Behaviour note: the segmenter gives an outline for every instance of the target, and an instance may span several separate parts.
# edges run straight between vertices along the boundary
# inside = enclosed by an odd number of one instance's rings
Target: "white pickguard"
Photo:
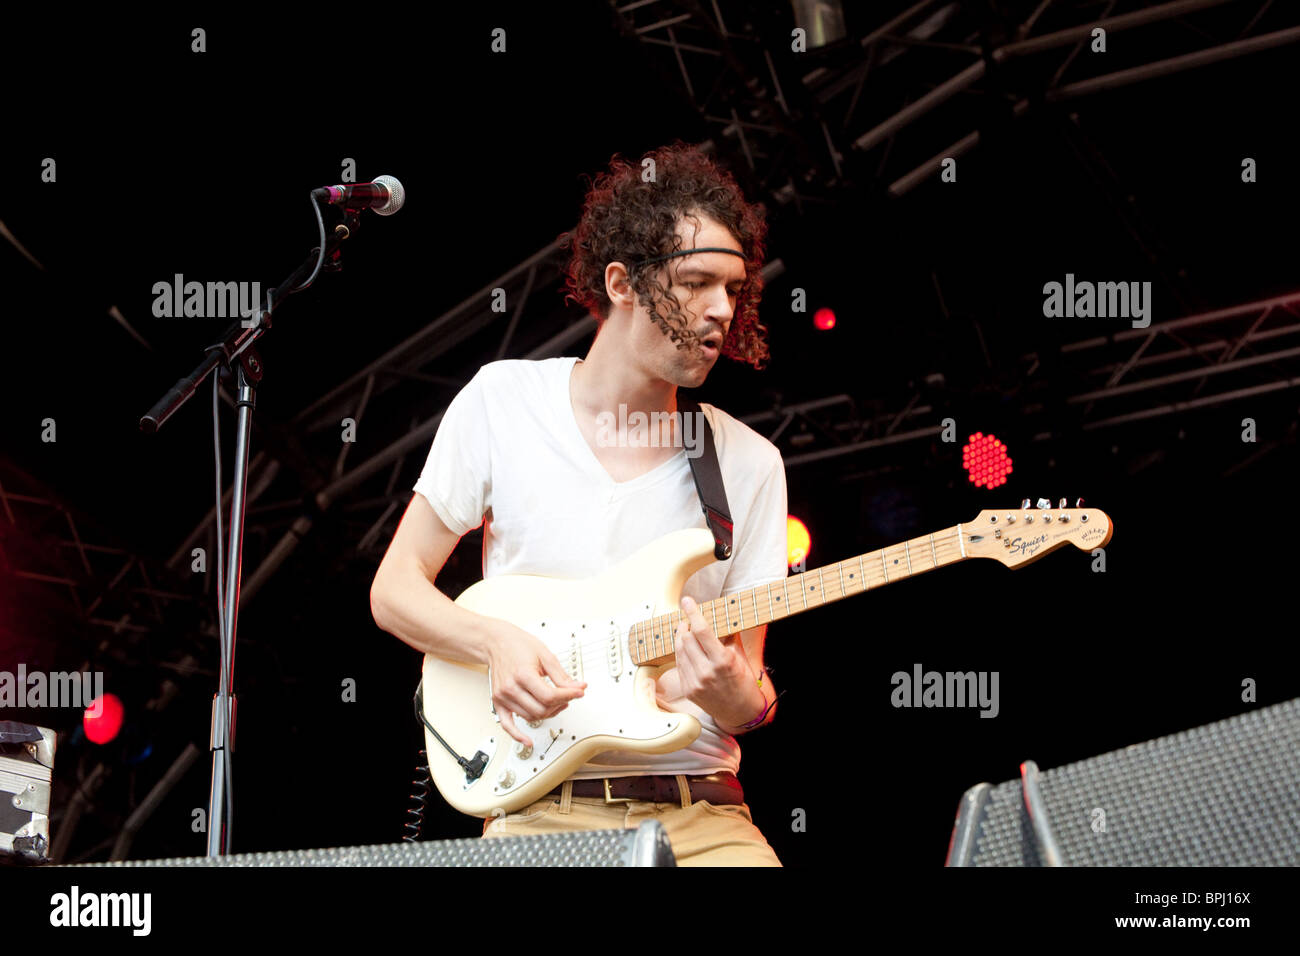
[[[637,699],[654,698],[657,668],[639,668],[628,659],[625,636],[635,622],[660,609],[615,617],[616,623],[548,620],[523,629],[545,641],[573,678],[588,683],[584,696],[571,702],[558,716],[540,721],[535,727],[516,717],[516,726],[535,742],[530,755],[519,756],[523,747],[500,728],[489,740],[492,756],[504,743],[506,752],[490,765],[498,776],[490,781],[493,797],[506,798],[536,774],[555,764],[579,743],[612,734],[625,746],[630,742],[653,743],[668,736],[681,725],[681,715],[647,711],[637,706]],[[604,639],[590,639],[587,635],[599,632],[602,623],[608,633]],[[514,774],[514,781],[505,786],[499,778],[506,773]],[[467,792],[476,784],[465,784]]]

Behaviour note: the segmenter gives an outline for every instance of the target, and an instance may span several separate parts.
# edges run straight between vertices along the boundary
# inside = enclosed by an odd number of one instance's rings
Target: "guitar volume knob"
[[[528,759],[532,754],[533,748],[522,743],[516,743],[515,753],[518,758],[522,760]]]
[[[498,778],[498,785],[503,789],[511,787],[516,779],[513,771],[507,770],[501,773]]]
[[[536,729],[541,726],[541,720],[531,720],[526,723],[529,728]]]

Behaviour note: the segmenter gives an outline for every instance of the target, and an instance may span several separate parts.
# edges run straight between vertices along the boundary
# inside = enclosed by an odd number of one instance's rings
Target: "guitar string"
[[[816,575],[821,583],[825,581],[826,571],[840,565],[841,569],[860,563],[867,575],[866,587],[844,590],[838,587],[839,572],[835,572],[814,605],[809,603],[805,593],[803,605],[787,604],[795,610],[778,616],[770,617],[767,623],[778,620],[891,583],[899,578],[889,577],[871,567],[877,559],[884,559],[888,551],[905,547],[901,544],[856,556],[863,561],[851,558],[751,589],[724,596],[740,599],[740,606],[736,611],[740,616],[741,625],[736,631],[748,629],[743,623],[746,618],[756,620],[762,603],[766,598],[762,589],[780,589],[788,594],[790,580]],[[928,567],[908,570],[900,566],[898,570],[901,578],[911,577],[940,568],[970,555],[962,553],[961,543],[952,540],[956,535],[947,535],[943,541],[934,541],[934,553]],[[675,645],[676,630],[684,615],[678,608],[671,612],[652,616],[635,622],[620,639],[629,638],[635,628],[670,618],[659,632],[662,636],[658,640],[661,645]],[[575,649],[582,654],[585,667],[587,652],[594,649],[604,652],[609,649],[609,637],[578,644]],[[712,625],[714,616],[712,611],[705,612],[707,605],[723,598],[717,598],[699,605],[706,622]],[[654,660],[673,655],[670,648],[665,654],[653,654],[649,659]],[[647,653],[653,651],[655,638],[648,638]],[[803,594],[805,588],[801,585],[795,593]],[[922,545],[928,546],[930,542],[921,538]],[[963,531],[966,535],[976,533]]]
[[[766,623],[786,618],[899,580],[932,571],[972,556],[954,534],[945,534],[944,539],[919,538],[853,557],[777,581],[713,599],[699,606],[705,621],[716,626],[716,613],[705,611],[705,607],[728,598],[738,599],[740,603],[733,613],[720,605],[716,609],[725,611],[723,621],[738,615],[739,625],[733,633],[759,625],[744,623],[747,618],[757,621],[764,600],[772,595],[763,595],[763,590],[781,588],[788,596],[790,580],[816,575],[824,590],[810,603],[807,592],[812,588],[801,585],[796,592],[802,595],[803,603],[797,606],[787,596],[787,607],[793,609],[779,615],[770,615]],[[684,616],[680,609],[637,621],[629,631],[668,618],[660,643],[672,643],[678,626]],[[875,567],[876,561],[890,557],[889,552],[904,549],[904,557],[891,557],[899,577]],[[919,558],[929,563],[924,567],[904,567],[900,562],[911,562],[912,557],[909,546],[918,542]],[[864,570],[867,585],[859,587],[852,583],[855,563]],[[962,533],[972,537],[988,535],[963,529]],[[847,570],[848,577],[840,580]]]
[[[927,567],[909,569],[900,565],[897,578],[869,566],[887,557],[885,552],[904,545],[894,545],[779,580],[714,599],[699,606],[703,619],[716,630],[716,613],[704,611],[707,605],[727,599],[737,599],[738,605],[733,611],[719,605],[724,623],[735,616],[740,624],[730,635],[760,625],[744,623],[747,618],[757,622],[761,607],[767,598],[775,598],[771,591],[782,590],[781,600],[786,604],[784,612],[769,616],[767,623],[781,620],[897,581],[941,568],[969,556],[963,554],[960,543],[945,540],[944,546],[935,540],[933,553]],[[638,621],[629,630],[629,636],[639,626],[669,618],[657,642],[669,646],[668,655],[674,654],[677,629],[685,615],[679,608],[671,612]],[[809,592],[813,586],[803,582],[814,577],[822,587],[821,592],[809,599]],[[802,597],[802,603],[794,603],[789,584],[796,579],[801,582],[794,592]],[[855,588],[857,571],[851,570],[854,564],[861,568],[865,585]],[[646,636],[647,653],[653,652],[656,639]],[[779,605],[773,603],[771,610],[783,611]],[[847,571],[849,576],[841,582],[841,575]],[[646,626],[647,636],[652,629]],[[661,656],[653,653],[651,659]]]
[[[726,596],[740,599],[741,630],[747,629],[742,622],[747,617],[756,621],[760,603],[767,599],[764,589],[782,588],[784,600],[791,581],[817,575],[820,581],[825,580],[826,570],[858,563],[866,575],[867,585],[859,589],[845,591],[838,588],[839,572],[833,572],[830,582],[815,605],[809,605],[805,594],[804,603],[791,612],[769,619],[769,623],[848,597],[856,595],[898,580],[870,567],[875,561],[884,559],[889,551],[901,548],[908,554],[912,541],[919,542],[917,559],[925,559],[933,546],[928,567],[908,570],[899,565],[900,577],[904,578],[931,571],[971,556],[956,535],[945,533],[943,538],[930,542],[929,538],[914,539],[847,559]],[[671,620],[660,633],[660,644],[675,644],[674,637],[683,615],[680,609],[640,619],[615,639],[625,644],[635,628],[667,617]],[[609,650],[611,637],[589,639],[574,645],[572,649],[581,656],[585,673],[588,653],[606,654]],[[698,604],[706,623],[713,624],[714,613],[704,611],[709,603],[723,599],[721,597]],[[558,657],[568,656],[569,651],[552,649]],[[962,534],[971,536],[982,533],[963,529]],[[648,638],[648,651],[653,649],[654,638]],[[803,593],[802,584],[794,593]],[[664,655],[653,655],[650,659],[657,659]]]

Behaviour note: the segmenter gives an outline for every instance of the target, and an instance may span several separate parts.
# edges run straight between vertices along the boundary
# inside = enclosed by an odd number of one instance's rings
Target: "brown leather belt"
[[[607,803],[637,801],[681,804],[681,796],[675,775],[644,775],[572,781],[572,797],[602,797]],[[738,805],[744,803],[743,789],[735,774],[727,772],[707,775],[687,775],[689,802],[706,801],[714,805]],[[548,796],[560,797],[563,787],[554,789]]]

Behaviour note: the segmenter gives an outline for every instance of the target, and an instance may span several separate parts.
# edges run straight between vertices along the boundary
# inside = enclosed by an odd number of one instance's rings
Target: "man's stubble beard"
[[[703,384],[713,366],[702,358],[699,352],[693,349],[675,349],[673,355],[666,360],[665,366],[660,373],[663,379],[679,387],[696,388]]]
[[[672,352],[658,352],[656,364],[660,367],[653,370],[658,377],[678,387],[695,388],[703,384],[716,361],[712,364],[706,360],[698,346],[690,344],[696,340],[692,337],[682,343],[686,347],[679,347],[679,342],[674,342],[667,326],[672,325],[671,319],[662,318],[662,322],[656,321],[654,314],[647,316]]]

